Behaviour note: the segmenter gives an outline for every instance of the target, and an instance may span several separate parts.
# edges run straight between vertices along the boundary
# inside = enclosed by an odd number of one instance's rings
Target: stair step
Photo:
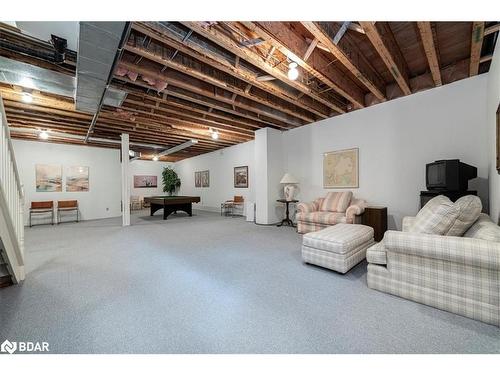
[[[0,277],[9,276],[10,276],[10,272],[8,270],[6,265],[4,264],[0,264]]]
[[[4,276],[0,277],[0,288],[1,288],[13,285],[12,279],[10,275],[6,276]]]

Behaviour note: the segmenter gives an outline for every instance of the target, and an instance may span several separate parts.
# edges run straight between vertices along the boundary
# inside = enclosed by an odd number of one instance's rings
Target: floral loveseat
[[[345,192],[330,192],[323,198],[317,198],[312,202],[306,203],[302,202],[297,205],[297,212],[296,216],[298,233],[302,234],[317,231],[339,223],[358,223],[361,221],[360,216],[364,211],[366,204],[365,200],[353,198],[353,194],[350,190]]]

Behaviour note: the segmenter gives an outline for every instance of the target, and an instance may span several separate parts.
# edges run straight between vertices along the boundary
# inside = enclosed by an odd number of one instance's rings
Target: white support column
[[[122,133],[121,138],[121,165],[122,197],[122,226],[130,226],[130,192],[129,169],[129,134]]]
[[[269,224],[277,222],[281,220],[283,215],[283,206],[277,204],[276,200],[282,198],[282,187],[279,182],[284,174],[284,167],[282,139],[282,132],[271,128],[265,128],[255,131],[255,180],[260,182],[255,185],[256,215],[256,223]]]

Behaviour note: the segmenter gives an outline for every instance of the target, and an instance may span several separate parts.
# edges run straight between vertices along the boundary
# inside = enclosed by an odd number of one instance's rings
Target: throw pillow
[[[451,227],[446,234],[448,236],[462,236],[474,223],[478,218],[482,210],[482,204],[480,198],[476,196],[472,195],[468,195],[458,199],[454,204],[459,207],[459,213],[457,217]]]
[[[345,212],[349,206],[353,195],[352,191],[347,191],[345,192],[329,192],[324,199],[320,207],[320,211],[338,212],[341,213]]]
[[[481,213],[479,217],[475,223],[470,227],[464,235],[464,237],[479,239],[483,240],[496,242],[500,242],[500,226],[496,225],[489,217],[487,214]]]
[[[450,229],[458,216],[459,212],[459,206],[453,204],[450,199],[440,194],[439,196],[432,198],[418,213],[410,230],[410,232],[417,233],[422,233],[442,235],[446,234]]]

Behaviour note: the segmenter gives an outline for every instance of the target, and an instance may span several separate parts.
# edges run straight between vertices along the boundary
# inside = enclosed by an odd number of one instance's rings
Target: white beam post
[[[121,164],[122,196],[122,226],[130,226],[130,193],[129,170],[129,134],[123,133],[121,136]]]

